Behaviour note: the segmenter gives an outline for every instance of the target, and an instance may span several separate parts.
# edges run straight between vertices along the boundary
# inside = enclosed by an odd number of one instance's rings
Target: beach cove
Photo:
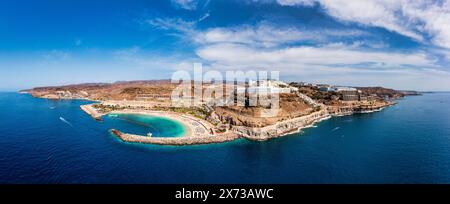
[[[176,121],[186,127],[187,132],[179,137],[153,137],[150,135],[142,135],[134,134],[115,129],[111,129],[110,132],[125,142],[138,143],[165,145],[174,145],[178,146],[183,145],[193,145],[217,143],[229,142],[237,139],[244,138],[251,140],[263,141],[296,133],[319,122],[330,118],[331,117],[326,110],[318,111],[309,115],[279,122],[273,125],[262,128],[234,127],[232,132],[229,130],[224,132],[218,133],[214,131],[214,126],[206,121],[189,115],[172,112],[162,111],[126,109],[105,113],[101,113],[94,108],[94,104],[90,104],[80,106],[81,109],[99,122],[104,115],[119,114],[130,114],[161,117]],[[257,137],[254,135],[264,135]]]

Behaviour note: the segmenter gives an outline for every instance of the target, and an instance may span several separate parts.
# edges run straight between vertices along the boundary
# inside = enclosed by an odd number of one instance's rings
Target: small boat
[[[150,132],[146,134],[148,135],[147,136],[151,137],[152,135],[152,133]]]

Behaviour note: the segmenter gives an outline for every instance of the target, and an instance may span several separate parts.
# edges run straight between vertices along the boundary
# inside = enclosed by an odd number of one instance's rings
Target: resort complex
[[[226,83],[220,86],[210,83],[201,83],[200,89],[204,94],[209,89],[220,90],[223,100],[219,101],[216,97],[207,97],[203,94],[199,100],[189,94],[181,93],[175,101],[174,94],[177,88],[193,92],[197,89],[180,84],[172,83],[168,80],[148,81],[117,82],[110,84],[84,84],[55,87],[43,87],[25,90],[35,97],[59,100],[64,99],[77,99],[92,100],[93,104],[83,105],[80,108],[95,119],[101,121],[105,115],[114,114],[133,114],[154,116],[167,118],[180,123],[186,127],[186,133],[180,137],[156,137],[151,134],[145,135],[138,135],[124,132],[118,129],[112,129],[111,133],[126,142],[158,144],[167,145],[184,145],[217,143],[230,141],[240,138],[261,141],[286,135],[297,132],[318,122],[334,116],[350,115],[356,113],[369,113],[381,110],[386,107],[394,104],[393,99],[416,93],[399,91],[378,87],[346,87],[323,84],[295,83],[288,83],[272,80],[251,81],[238,83]]]

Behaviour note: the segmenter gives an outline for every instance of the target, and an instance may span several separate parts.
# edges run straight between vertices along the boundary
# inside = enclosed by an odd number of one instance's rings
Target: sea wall
[[[380,111],[384,109],[386,107],[391,106],[396,104],[395,102],[387,101],[386,102],[373,105],[357,105],[337,106],[328,106],[327,109],[328,113],[333,116],[340,116],[351,115],[357,113],[370,113]]]
[[[198,137],[194,136],[184,137],[158,137],[144,136],[124,133],[114,129],[110,131],[124,142],[141,143],[149,144],[168,145],[182,146],[185,145],[208,144],[215,143],[221,143],[230,141],[235,140],[240,138],[239,134],[231,133],[227,133],[215,135]]]
[[[101,117],[105,114],[100,113],[94,108],[91,106],[94,104],[90,104],[88,105],[81,105],[80,108],[85,112],[92,117],[97,120],[101,120]]]

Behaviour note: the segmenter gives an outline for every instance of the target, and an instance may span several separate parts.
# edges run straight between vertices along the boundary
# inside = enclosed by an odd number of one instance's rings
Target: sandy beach
[[[137,110],[123,110],[119,111],[114,111],[110,114],[138,114],[169,118],[170,119],[182,123],[186,128],[186,134],[180,137],[156,137],[146,136],[124,133],[118,130],[111,130],[112,133],[123,141],[127,142],[140,143],[152,144],[167,145],[178,145],[176,146],[185,145],[206,144],[227,142],[241,138],[241,136],[235,133],[229,132],[224,133],[220,134],[215,134],[213,130],[213,126],[207,122],[197,118],[187,115],[178,113],[170,112],[159,111]]]
[[[181,114],[169,112],[158,111],[136,110],[122,110],[118,111],[113,111],[108,114],[132,114],[145,115],[159,117],[167,118],[174,121],[178,122],[184,126],[186,131],[184,135],[182,137],[204,136],[208,136],[204,134],[209,132],[208,131],[208,130],[201,125],[196,121],[195,120],[185,116]]]

